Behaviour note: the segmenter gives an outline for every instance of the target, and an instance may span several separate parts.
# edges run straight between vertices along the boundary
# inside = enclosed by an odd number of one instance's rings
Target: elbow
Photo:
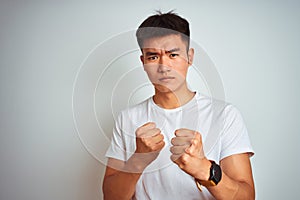
[[[238,189],[237,187],[237,192],[235,194],[233,199],[236,200],[255,200],[255,190],[254,185],[250,185],[250,184],[243,182],[245,183],[240,183]]]

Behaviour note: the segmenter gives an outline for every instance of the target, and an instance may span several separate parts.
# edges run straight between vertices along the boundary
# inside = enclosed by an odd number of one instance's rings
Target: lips
[[[159,78],[159,81],[163,82],[167,82],[171,80],[175,79],[175,77],[173,77],[167,76],[169,77],[165,77]]]

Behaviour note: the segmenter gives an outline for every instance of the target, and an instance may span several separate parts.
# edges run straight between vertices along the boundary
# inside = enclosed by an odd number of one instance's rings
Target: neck
[[[195,93],[186,88],[186,90],[184,91],[174,91],[162,92],[156,89],[155,90],[155,94],[153,98],[154,102],[159,106],[166,109],[172,109],[180,107],[188,102],[194,97]]]

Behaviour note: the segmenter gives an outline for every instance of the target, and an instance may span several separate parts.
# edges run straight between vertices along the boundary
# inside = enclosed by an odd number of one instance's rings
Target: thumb
[[[199,151],[199,146],[198,143],[200,142],[195,139],[193,139],[191,140],[191,144],[185,151],[186,153],[192,156],[194,156],[198,157],[200,152]]]

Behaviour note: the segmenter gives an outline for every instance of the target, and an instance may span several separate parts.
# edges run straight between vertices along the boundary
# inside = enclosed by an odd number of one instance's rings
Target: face
[[[150,80],[155,87],[155,89],[161,92],[175,92],[187,88],[186,83],[186,79],[188,68],[192,63],[194,53],[192,48],[187,51],[187,45],[182,39],[180,35],[174,35],[170,35],[161,37],[151,38],[144,41],[143,46],[141,59],[144,65],[144,69],[146,72]]]

